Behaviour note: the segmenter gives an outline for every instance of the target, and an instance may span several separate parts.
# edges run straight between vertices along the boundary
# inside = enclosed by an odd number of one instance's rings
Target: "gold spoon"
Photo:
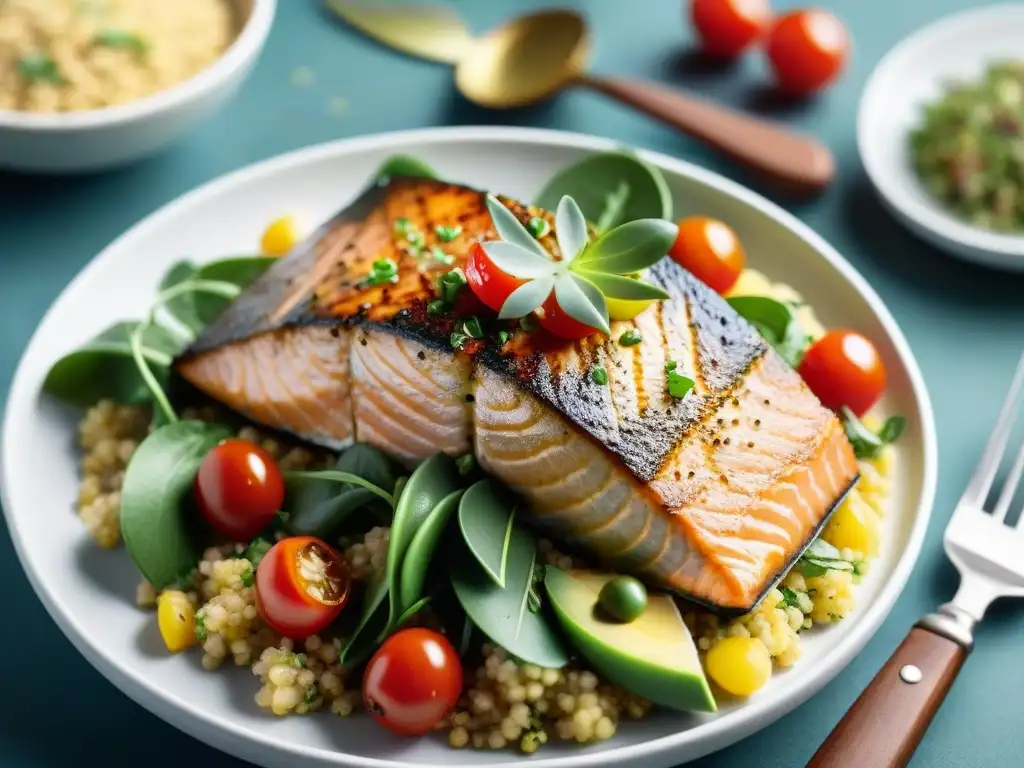
[[[357,0],[327,0],[329,7],[355,27],[386,44],[413,55],[453,64],[456,88],[469,100],[484,107],[502,109],[528,105],[550,96],[570,85],[584,85],[614,98],[699,139],[794,192],[810,193],[822,191],[834,177],[834,161],[828,149],[817,140],[779,125],[651,83],[620,78],[600,77],[585,73],[590,47],[585,20],[576,12],[564,9],[547,10],[515,18],[475,40],[454,14],[439,6],[424,5],[371,7]]]

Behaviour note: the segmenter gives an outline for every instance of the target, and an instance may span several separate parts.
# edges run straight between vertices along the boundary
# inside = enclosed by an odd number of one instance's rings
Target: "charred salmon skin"
[[[193,386],[257,422],[331,448],[367,441],[411,466],[440,450],[454,456],[473,450],[481,466],[524,497],[536,528],[617,568],[727,614],[751,609],[810,542],[858,477],[856,459],[837,417],[821,405],[802,380],[724,300],[669,259],[662,259],[645,278],[670,294],[630,321],[612,323],[612,333],[566,343],[539,331],[476,339],[452,334],[458,320],[429,311],[438,278],[462,263],[474,241],[496,238],[483,192],[437,180],[399,178],[371,187],[263,275],[216,319],[176,362],[176,371]],[[669,394],[665,367],[670,361],[696,385],[683,399]],[[551,214],[499,197],[522,222]],[[615,341],[630,327],[641,333],[642,343],[624,347]],[[607,370],[607,383],[599,384],[589,374],[596,364]],[[393,278],[378,280],[389,259],[399,268]],[[474,299],[467,288],[455,302]]]

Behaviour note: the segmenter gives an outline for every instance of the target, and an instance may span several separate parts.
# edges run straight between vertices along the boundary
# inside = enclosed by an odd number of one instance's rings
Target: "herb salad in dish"
[[[406,733],[442,727],[453,745],[535,748],[550,737],[587,741],[609,737],[621,718],[642,715],[652,703],[683,709],[713,709],[715,696],[753,694],[773,667],[795,662],[802,630],[846,615],[854,583],[874,552],[898,421],[873,426],[868,411],[885,379],[869,342],[856,334],[823,331],[800,299],[743,267],[742,250],[699,225],[676,226],[654,170],[618,152],[588,162],[635,165],[655,179],[645,211],[614,202],[643,187],[612,176],[593,200],[553,193],[555,214],[463,188],[437,195],[437,182],[390,167],[373,194],[429,189],[393,206],[349,208],[281,260],[239,259],[171,270],[149,327],[124,326],[114,342],[84,349],[55,365],[47,388],[91,407],[81,432],[86,452],[81,512],[111,545],[121,529],[126,547],[148,580],[140,595],[146,603],[159,593],[157,619],[170,649],[200,645],[207,668],[230,658],[261,676],[257,703],[280,714],[328,708],[342,715],[364,706],[388,727]],[[682,545],[716,567],[724,560],[711,539],[694,534],[702,505],[645,487],[610,440],[597,435],[605,397],[623,414],[624,362],[638,359],[645,387],[626,394],[658,418],[631,429],[651,441],[669,427],[690,452],[678,472],[709,497],[751,497],[718,513],[739,520],[761,494],[743,487],[758,475],[738,462],[787,444],[767,400],[806,408],[805,443],[772,460],[802,473],[826,436],[837,455],[849,450],[859,482],[826,522],[842,477],[806,485],[815,495],[791,521],[789,538],[768,526],[731,540],[748,548],[747,561],[773,571],[762,586],[708,566],[707,578],[728,584],[703,593],[619,557],[581,518],[567,520],[572,502],[544,499],[543,478],[509,474],[517,459],[551,475],[611,467],[623,509],[621,526],[643,521],[645,539],[668,521]],[[757,389],[762,410],[750,413],[742,383],[722,384],[741,405],[712,403],[713,361],[730,366],[730,351],[702,362],[698,343],[649,362],[658,328],[681,304],[708,312],[761,367],[769,355],[775,380],[742,379],[752,371],[721,372]],[[267,301],[273,276],[304,252],[318,254],[323,271],[279,282],[298,292],[304,281],[335,308],[331,323],[285,323],[294,341],[280,342]],[[410,722],[418,696],[380,670],[444,658],[430,673],[443,700],[424,722]],[[341,323],[347,278],[354,296],[379,291],[370,307]],[[240,376],[199,378],[195,367],[230,366],[242,359]],[[300,342],[318,365],[305,371],[284,362]],[[445,382],[456,396],[430,407],[416,404]],[[371,314],[389,305],[413,315],[405,325]],[[589,515],[616,513],[599,495],[582,510]],[[317,391],[306,399],[280,396],[298,383]],[[551,448],[529,434],[533,419],[550,433]],[[270,396],[256,399],[237,382],[257,382]],[[570,491],[591,498],[590,479],[579,477]],[[332,390],[331,360],[348,365]],[[749,417],[750,437],[741,443],[737,429]],[[502,208],[517,217],[521,230],[503,220]],[[507,420],[483,422],[484,408]],[[96,391],[82,393],[83,370]],[[330,443],[348,423],[349,439]],[[346,253],[342,234],[358,244]],[[629,247],[608,248],[627,235]]]

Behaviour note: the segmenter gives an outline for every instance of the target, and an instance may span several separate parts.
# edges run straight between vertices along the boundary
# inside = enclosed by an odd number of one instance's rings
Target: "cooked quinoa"
[[[270,629],[256,611],[252,568],[242,543],[227,543],[207,549],[192,578],[182,589],[194,611],[195,639],[190,642],[201,648],[203,667],[213,671],[228,661],[237,666],[249,666],[259,681],[254,703],[280,717],[325,709],[343,718],[363,707],[359,678],[348,679],[338,660],[342,639],[326,633],[309,637],[300,646]],[[575,663],[564,669],[547,669],[513,660],[502,648],[485,643],[478,667],[465,670],[463,695],[451,715],[438,726],[453,748],[516,749],[530,754],[552,739],[582,743],[601,741],[613,736],[622,720],[642,718],[652,709],[650,703],[602,680],[597,674]],[[726,622],[705,611],[684,608],[683,618],[693,635],[702,659],[715,644],[726,637],[753,637],[765,645],[776,667],[789,667],[801,657],[801,635],[817,625],[841,621],[854,609],[855,585],[866,572],[871,554],[842,548],[839,557],[855,565],[855,572],[831,571],[810,578],[793,568],[754,611]],[[83,452],[78,512],[90,534],[104,547],[119,543],[118,510],[120,488],[129,457],[150,428],[148,409],[102,402],[88,411],[79,426],[79,442]],[[878,537],[888,502],[896,453],[889,445],[874,459],[859,462],[861,480],[842,504],[853,506]],[[385,569],[390,528],[378,525],[362,535],[334,542],[343,552],[356,582],[367,582]],[[261,446],[277,459],[283,469],[326,467],[334,460],[328,452],[291,444],[244,425],[237,435]],[[768,296],[793,303],[807,333],[817,339],[824,331],[811,310],[791,288],[772,283],[759,273],[747,269],[732,293]],[[538,542],[541,560],[565,569],[587,565],[561,552],[548,540]],[[225,412],[214,406],[185,410],[183,417],[224,421]],[[159,597],[151,584],[141,582],[136,596],[139,607],[154,607]],[[869,415],[865,425],[875,430],[881,425]],[[827,541],[831,531],[827,525],[822,535]]]
[[[219,58],[235,38],[237,25],[231,4],[226,0],[6,0],[0,3],[0,109],[45,113],[91,110],[134,101],[179,84],[197,74]]]

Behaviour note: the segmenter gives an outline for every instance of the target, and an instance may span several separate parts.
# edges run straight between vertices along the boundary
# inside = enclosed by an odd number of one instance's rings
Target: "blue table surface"
[[[1024,279],[959,263],[910,237],[878,204],[861,167],[854,142],[858,96],[873,66],[893,44],[926,22],[976,4],[970,0],[833,0],[824,3],[845,18],[854,39],[854,55],[843,81],[818,99],[797,106],[772,98],[758,54],[727,70],[708,70],[689,56],[690,34],[678,0],[577,0],[564,3],[585,10],[595,27],[594,69],[677,84],[792,123],[828,141],[839,164],[839,181],[821,199],[787,206],[833,243],[878,290],[902,326],[923,370],[937,413],[941,467],[935,516],[921,560],[892,614],[864,651],[817,696],[761,733],[694,765],[783,767],[803,765],[915,621],[951,595],[957,578],[940,551],[941,531],[980,451],[1024,339]],[[227,171],[307,144],[387,130],[455,124],[517,124],[591,132],[692,160],[735,177],[738,171],[699,145],[595,95],[576,91],[529,110],[491,114],[454,95],[447,70],[390,54],[332,22],[316,0],[283,0],[268,43],[251,79],[231,106],[162,154],[123,170],[67,180],[0,175],[0,388],[5,393],[19,355],[42,314],[64,285],[106,244],[135,221],[189,189]],[[0,525],[0,581],[7,595],[1,626],[0,764],[13,768],[66,766],[88,758],[98,764],[179,768],[184,765],[244,765],[174,730],[122,695],[79,656],[42,609],[18,565],[6,528]],[[1024,751],[1023,610],[997,605],[978,632],[976,649],[918,751],[913,766],[1000,768],[1018,764]],[[496,3],[451,0],[480,31],[515,13],[545,4],[531,0]],[[316,77],[311,87],[299,88],[291,81],[297,67],[309,67]],[[329,106],[340,98],[348,104],[344,114]]]

